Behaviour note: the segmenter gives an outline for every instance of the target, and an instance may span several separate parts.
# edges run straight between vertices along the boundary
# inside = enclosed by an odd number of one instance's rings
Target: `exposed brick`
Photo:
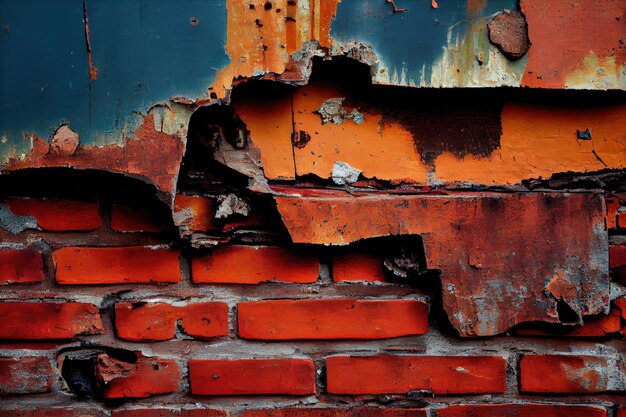
[[[332,273],[334,282],[357,281],[384,282],[385,278],[382,266],[382,259],[378,256],[362,253],[354,253],[352,254],[340,255],[333,257]]]
[[[575,393],[584,394],[604,392],[624,391],[624,369],[618,369],[616,364],[607,357],[596,356],[562,355],[524,355],[520,362],[520,371],[521,391],[527,393]]]
[[[472,404],[470,405],[453,405],[437,410],[436,417],[538,417],[607,417],[606,409],[602,407],[590,406],[542,404]]]
[[[548,336],[588,338],[593,337],[603,337],[611,334],[620,332],[622,328],[622,310],[614,305],[608,315],[586,320],[583,326],[571,328],[570,330],[566,329],[560,329],[557,331],[549,331],[544,329],[534,328],[527,328],[521,327],[514,330],[514,334],[525,336]]]
[[[59,249],[52,254],[56,270],[56,279],[59,284],[111,284],[134,283],[175,283],[181,280],[179,257],[180,253],[177,251],[164,249],[153,249],[144,247],[88,248],[69,247]]]
[[[620,405],[618,408],[617,412],[616,417],[626,417],[626,405]]]
[[[216,209],[214,200],[206,197],[177,194],[175,198],[174,207],[174,224],[181,227],[190,232],[212,230],[216,228],[213,222]]]
[[[161,228],[153,213],[145,207],[132,206],[128,205],[113,205],[111,212],[111,228],[116,231],[123,232],[146,232],[157,233],[161,231]]]
[[[17,394],[46,392],[50,390],[53,377],[53,371],[49,360],[44,357],[20,357],[18,358],[0,358],[0,393],[7,394]]]
[[[615,268],[626,267],[626,245],[613,245],[609,247],[609,268]]]
[[[19,406],[15,408],[10,408],[2,409],[2,417],[108,417],[109,413],[103,410],[95,410],[93,403],[88,407],[83,407],[74,405],[66,408],[43,408],[39,407],[35,408],[27,408],[23,406]]]
[[[327,379],[327,391],[333,394],[403,394],[415,390],[427,390],[437,394],[464,394],[501,393],[506,390],[506,361],[500,356],[401,356],[383,355],[364,357],[342,356],[331,356],[326,359]]]
[[[319,272],[319,265],[317,259],[280,247],[261,247],[232,245],[215,248],[210,254],[192,259],[192,278],[195,283],[223,283],[254,284],[271,281],[302,283],[312,283],[318,280]]]
[[[440,270],[441,289],[444,308],[452,325],[465,337],[497,335],[518,324],[536,321],[559,323],[558,302],[564,303],[577,317],[604,313],[609,302],[609,281],[605,265],[607,246],[605,225],[604,196],[592,193],[485,193],[448,192],[444,194],[398,195],[375,193],[349,193],[337,191],[282,187],[273,187],[279,212],[294,243],[343,245],[360,240],[390,235],[422,235],[427,268]]]
[[[129,303],[118,303],[115,307],[115,321],[118,338],[135,341],[155,341],[172,339],[175,335],[177,321],[181,319],[181,325],[185,333],[196,338],[209,338],[228,335],[228,304],[215,302],[197,303],[179,307],[164,303],[153,303],[131,302]]]
[[[226,417],[227,413],[222,410],[199,408],[184,409],[176,408],[152,408],[138,409],[130,409],[114,410],[112,413],[112,417]]]
[[[428,327],[428,306],[423,302],[415,300],[366,300],[344,299],[317,299],[313,300],[273,300],[238,303],[238,323],[239,333],[242,338],[276,340],[301,339],[378,339],[427,333]]]
[[[2,317],[2,324],[0,328],[0,339],[19,339],[28,340],[51,339],[68,339],[80,335],[102,334],[103,327],[98,308],[93,304],[69,302],[65,303],[41,302],[0,302],[0,317]]]
[[[13,199],[6,202],[12,212],[18,215],[26,215],[35,217],[40,228],[49,231],[87,231],[96,229],[100,227],[102,222],[99,211],[97,202],[90,202],[67,200],[25,199]]]
[[[138,353],[136,363],[126,363],[104,354],[99,354],[97,360],[96,370],[98,379],[104,384],[104,397],[108,399],[125,398],[146,398],[154,395],[171,393],[177,391],[180,377],[180,373],[178,365],[174,360],[145,357]]]
[[[608,197],[605,199],[607,214],[606,223],[607,229],[613,229],[617,228],[617,218],[618,214],[617,211],[620,206],[620,200],[616,197]]]
[[[626,229],[626,211],[618,211],[617,216],[617,226],[621,229]]]
[[[259,395],[264,394],[307,395],[316,393],[315,382],[315,368],[311,359],[242,359],[238,360],[189,360],[189,374],[192,395]]]
[[[0,285],[14,283],[34,283],[43,281],[44,277],[42,253],[32,247],[28,249],[14,250],[0,250]]]
[[[427,417],[427,410],[411,408],[390,408],[368,407],[345,407],[339,408],[335,407],[317,408],[290,407],[288,408],[274,408],[255,410],[248,410],[243,413],[241,417]]]

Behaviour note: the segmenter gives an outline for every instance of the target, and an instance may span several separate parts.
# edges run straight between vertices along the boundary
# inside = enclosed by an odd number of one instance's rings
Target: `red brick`
[[[619,211],[617,214],[617,226],[621,229],[626,229],[626,211]]]
[[[69,302],[65,303],[41,302],[0,302],[0,317],[2,317],[2,324],[0,328],[0,339],[17,339],[28,340],[51,339],[68,339],[80,335],[102,334],[103,327],[98,308],[93,304]]]
[[[243,412],[242,417],[427,417],[427,410],[411,408],[390,408],[368,407],[346,407],[338,408],[334,407],[318,408],[290,407],[288,408],[274,408],[255,410],[248,410]]]
[[[577,393],[581,394],[620,391],[625,391],[623,384],[623,370],[615,369],[615,365],[611,365],[609,358],[598,356],[556,355],[524,355],[520,362],[520,371],[521,391],[527,393],[556,393],[560,394],[571,393]]]
[[[216,228],[213,222],[216,210],[214,199],[198,196],[194,196],[182,194],[177,194],[175,198],[174,207],[174,224],[187,232],[213,230]]]
[[[621,322],[622,320],[622,309],[614,307],[611,308],[609,315],[588,319],[583,326],[578,327],[574,327],[569,330],[559,329],[559,331],[551,332],[543,329],[535,328],[527,328],[521,327],[514,330],[515,335],[529,336],[576,337],[583,338],[602,337],[619,332],[622,328]]]
[[[344,299],[316,299],[312,300],[273,300],[238,303],[238,325],[240,337],[250,339],[282,340],[297,339],[379,339],[427,333],[428,327],[428,307],[425,303],[415,300],[366,300]]]
[[[506,361],[500,356],[403,356],[380,355],[367,357],[333,356],[326,359],[327,379],[327,392],[334,394],[403,394],[415,390],[427,390],[437,394],[464,394],[503,393],[506,389]]]
[[[17,394],[46,392],[50,390],[53,377],[53,371],[48,359],[44,357],[21,357],[19,358],[0,358],[0,393],[7,394]]]
[[[31,249],[11,250],[0,250],[0,284],[21,283],[34,283],[43,281],[44,277],[42,253],[37,250],[30,248]]]
[[[312,283],[317,281],[319,274],[319,265],[317,259],[291,251],[287,249],[278,247],[261,247],[232,245],[215,248],[209,255],[192,259],[192,275],[194,283],[222,283],[257,284],[262,282],[275,281],[301,283]]]
[[[116,410],[112,412],[112,417],[226,417],[227,413],[222,410],[198,408],[187,409],[171,408],[147,408],[145,409],[134,409]]]
[[[136,363],[132,364],[120,361],[105,354],[98,355],[96,370],[98,379],[104,383],[104,397],[108,399],[125,398],[145,398],[155,395],[171,393],[177,391],[180,377],[180,373],[178,365],[174,360],[145,357],[138,353]]]
[[[172,339],[175,335],[177,321],[181,319],[181,326],[186,334],[198,338],[210,338],[228,335],[228,304],[215,302],[197,303],[179,307],[164,303],[151,303],[133,302],[131,303],[120,303],[115,306],[115,319],[117,334],[119,338],[135,341],[155,341]]]
[[[161,231],[161,227],[156,220],[154,213],[143,207],[123,205],[113,205],[111,213],[111,228],[116,231],[123,232],[146,232],[157,233]]]
[[[333,264],[332,269],[333,279],[335,282],[354,281],[385,282],[385,278],[382,266],[382,260],[379,256],[361,253],[354,253],[333,257]]]
[[[96,229],[100,227],[102,222],[99,211],[97,202],[90,202],[67,200],[23,199],[13,199],[6,202],[9,208],[14,214],[32,216],[36,218],[38,226],[43,230],[52,231],[87,231]]]
[[[606,223],[607,229],[613,229],[617,227],[617,211],[620,206],[620,200],[616,197],[608,197],[605,199],[607,214]]]
[[[617,411],[616,417],[626,417],[626,405],[620,405]]]
[[[311,359],[243,359],[239,360],[189,360],[189,374],[192,395],[256,395],[267,394],[304,395],[315,394],[315,367]]]
[[[137,409],[115,410],[112,413],[111,417],[181,417],[181,409],[161,408],[150,408],[148,409]]]
[[[453,405],[437,410],[436,417],[538,417],[607,417],[606,409],[602,407],[590,406],[539,404],[472,404],[470,405]]]
[[[68,247],[52,252],[53,260],[56,267],[56,279],[59,284],[112,284],[135,283],[174,283],[181,281],[181,276],[179,258],[180,254],[178,251],[163,249],[153,249],[144,247],[88,248]]]
[[[39,407],[34,409],[21,406],[11,409],[2,409],[2,417],[108,417],[109,413],[102,410],[94,410],[94,405],[90,405],[89,407],[79,407],[75,406],[64,408],[43,408]]]
[[[626,245],[614,245],[609,247],[609,268],[613,268],[626,267]]]

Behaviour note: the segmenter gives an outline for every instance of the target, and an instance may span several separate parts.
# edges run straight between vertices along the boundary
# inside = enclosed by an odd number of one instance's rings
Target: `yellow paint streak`
[[[597,108],[575,109],[541,107],[522,104],[508,104],[503,108],[501,147],[495,151],[487,158],[468,155],[464,158],[460,158],[450,153],[443,153],[435,162],[435,178],[444,182],[470,182],[476,184],[493,185],[516,184],[527,178],[549,177],[554,174],[570,171],[583,173],[608,168],[626,168],[626,105]],[[588,128],[592,133],[592,141],[577,140],[576,130],[584,130]],[[594,150],[603,163],[594,155]]]
[[[615,56],[608,56],[601,63],[599,58],[592,51],[582,61],[573,72],[568,75],[565,79],[566,88],[579,89],[586,89],[590,88],[601,89],[613,89],[615,88],[626,89],[626,65],[623,69],[617,65]]]

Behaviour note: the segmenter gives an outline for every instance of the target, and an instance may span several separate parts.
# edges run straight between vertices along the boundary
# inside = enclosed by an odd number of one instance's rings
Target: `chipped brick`
[[[48,231],[88,231],[96,229],[100,227],[102,222],[99,212],[98,204],[94,202],[90,202],[67,200],[33,199],[12,199],[5,202],[14,214],[30,216],[36,218],[38,226],[42,229]]]
[[[18,358],[0,358],[0,393],[5,394],[21,394],[46,392],[50,390],[53,377],[53,371],[49,360],[44,357],[20,357]]]

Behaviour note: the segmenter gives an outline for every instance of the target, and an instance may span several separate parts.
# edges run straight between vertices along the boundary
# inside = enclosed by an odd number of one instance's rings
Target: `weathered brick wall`
[[[2,204],[19,218],[25,230],[15,235],[4,234],[0,268],[2,287],[0,339],[0,386],[3,416],[217,416],[270,417],[381,416],[622,416],[618,408],[626,389],[623,332],[626,325],[626,298],[612,295],[610,312],[584,318],[584,326],[557,327],[522,325],[493,337],[461,338],[448,324],[436,292],[416,287],[414,282],[393,280],[382,259],[391,243],[384,239],[367,248],[344,249],[320,246],[250,244],[244,241],[211,248],[192,248],[171,237],[172,224],[163,223],[149,206],[114,203],[103,197],[98,200],[7,198]],[[217,202],[214,197],[178,195],[175,212],[189,230],[244,230],[246,224],[258,230],[270,220],[262,213],[233,222],[214,219]],[[611,235],[610,264],[612,279],[623,283],[626,269],[626,243],[618,233],[626,231],[622,196],[608,197],[604,219]],[[506,224],[520,222],[520,218],[507,217]],[[368,228],[380,220],[370,218]]]

